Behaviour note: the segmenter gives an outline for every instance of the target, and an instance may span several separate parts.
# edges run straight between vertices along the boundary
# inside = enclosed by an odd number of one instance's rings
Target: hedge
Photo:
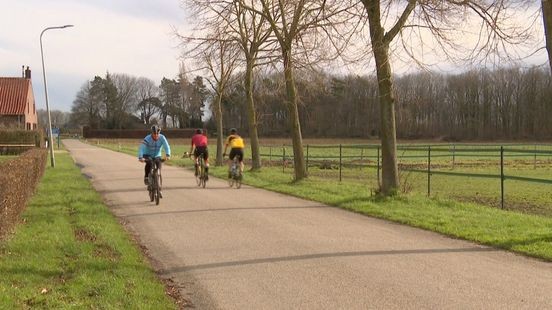
[[[44,146],[44,137],[42,131],[36,130],[31,131],[25,130],[8,130],[2,129],[0,132],[0,155],[13,154],[17,155],[35,147],[39,147]]]
[[[18,158],[4,162],[0,164],[0,238],[5,237],[19,219],[20,214],[24,209],[28,200],[34,192],[38,183],[44,172],[47,158],[47,149],[33,148],[20,155]]]

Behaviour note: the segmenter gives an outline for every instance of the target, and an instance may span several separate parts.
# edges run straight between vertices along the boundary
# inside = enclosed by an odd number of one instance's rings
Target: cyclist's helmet
[[[198,129],[197,128],[195,132],[197,133],[195,134],[202,134],[203,132],[203,130],[199,128]]]
[[[231,128],[230,130],[230,134],[236,134],[237,133],[237,129],[235,128]]]
[[[155,125],[154,124],[151,128],[151,132],[154,133],[155,133],[159,134],[161,130],[161,128],[159,126]]]

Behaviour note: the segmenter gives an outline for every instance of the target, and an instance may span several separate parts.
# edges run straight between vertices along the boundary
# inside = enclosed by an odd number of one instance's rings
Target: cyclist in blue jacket
[[[148,186],[148,176],[151,169],[152,161],[145,161],[149,158],[153,160],[158,168],[159,170],[161,167],[161,149],[163,148],[166,155],[166,160],[169,160],[171,155],[170,145],[169,145],[168,141],[164,135],[159,133],[161,130],[159,126],[155,125],[151,127],[151,133],[145,137],[140,145],[138,153],[138,160],[141,162],[146,162],[145,171],[144,184]]]

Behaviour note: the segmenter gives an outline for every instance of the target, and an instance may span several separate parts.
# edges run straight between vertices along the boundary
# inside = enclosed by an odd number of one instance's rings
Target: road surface
[[[239,189],[230,189],[225,181],[211,178],[206,189],[197,188],[191,171],[166,165],[163,169],[164,196],[159,207],[149,201],[143,182],[143,165],[134,157],[84,144],[76,140],[64,140],[65,146],[116,216],[122,219],[147,249],[161,275],[178,283],[182,294],[198,309],[552,309],[552,264],[460,240],[453,239],[430,232],[376,219],[316,203],[246,186]]]

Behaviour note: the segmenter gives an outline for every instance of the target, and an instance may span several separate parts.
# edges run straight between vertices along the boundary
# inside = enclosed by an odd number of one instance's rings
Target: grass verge
[[[18,156],[8,155],[0,155],[0,163],[5,162],[17,157]]]
[[[89,182],[80,172],[67,153],[59,152],[56,156],[56,168],[48,167],[34,195],[22,216],[22,224],[16,228],[16,232],[0,243],[0,308],[11,309],[39,308],[58,309],[63,308],[124,309],[176,309],[175,303],[165,293],[164,287],[129,236],[103,203],[99,194],[94,191]]]

